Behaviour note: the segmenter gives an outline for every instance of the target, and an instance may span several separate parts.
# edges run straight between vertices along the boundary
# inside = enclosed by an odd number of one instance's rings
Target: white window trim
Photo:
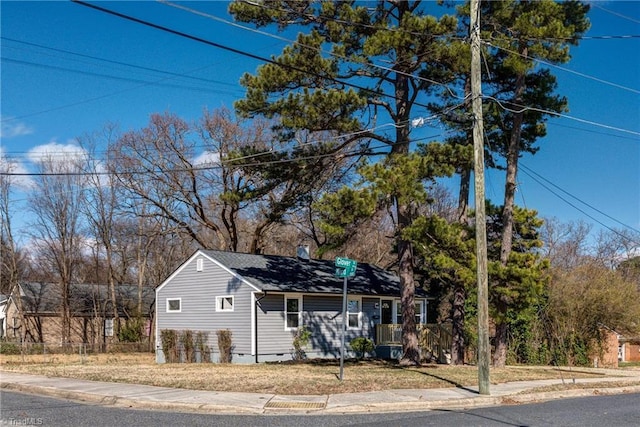
[[[233,312],[235,307],[235,299],[233,295],[225,295],[223,296],[216,296],[216,312]],[[222,306],[222,300],[227,298],[231,298],[231,309],[223,309]]]
[[[415,304],[420,305],[421,308],[419,324],[425,324],[426,320],[427,300],[421,299],[416,299],[414,302]],[[393,320],[396,322],[399,315],[401,315],[401,300],[396,298],[393,305],[392,316]]]
[[[303,300],[302,295],[294,294],[285,294],[283,304],[284,302],[283,312],[284,310],[284,331],[295,331],[299,328],[303,326],[302,321],[302,317],[303,305],[302,307]],[[298,316],[298,327],[287,327],[287,299],[298,299],[298,309],[299,307]]]
[[[114,335],[114,319],[112,318],[105,318],[104,321],[104,333],[105,337],[113,337]]]
[[[169,313],[180,313],[182,310],[182,305],[181,298],[167,298],[166,301],[166,312]],[[177,310],[174,310],[170,309],[170,305],[169,302],[171,301],[175,301],[175,300],[179,301],[179,306],[181,307]]]
[[[202,272],[203,270],[203,262],[204,262],[203,258],[198,258],[196,261],[196,271],[198,272]]]
[[[415,300],[415,304],[420,306],[420,318],[418,324],[424,324],[426,319],[426,313],[425,300]]]
[[[363,314],[362,309],[363,309],[362,304],[362,297],[360,296],[348,296],[347,299],[347,328],[350,330],[361,330],[363,325],[362,322],[362,318]],[[349,320],[350,314],[357,314],[354,312],[349,312],[348,303],[351,300],[357,300],[358,302],[359,311],[357,312],[358,326],[354,327],[350,326],[349,324]]]

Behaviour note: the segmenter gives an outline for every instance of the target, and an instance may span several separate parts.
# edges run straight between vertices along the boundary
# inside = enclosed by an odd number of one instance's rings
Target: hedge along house
[[[312,334],[305,352],[308,357],[332,358],[340,356],[342,324],[343,279],[335,276],[334,260],[316,260],[308,258],[308,250],[299,251],[299,257],[259,255],[199,249],[156,289],[156,362],[165,363],[161,337],[161,330],[204,332],[208,337],[207,344],[211,351],[211,361],[219,360],[216,331],[227,329],[232,333],[232,362],[244,363],[292,360],[293,340],[298,329],[305,326]],[[401,323],[399,278],[393,274],[372,265],[358,263],[355,277],[348,278],[347,329],[345,343],[356,337],[365,337],[376,341],[376,325]],[[423,291],[416,289],[416,321],[421,324],[426,323],[427,297]]]

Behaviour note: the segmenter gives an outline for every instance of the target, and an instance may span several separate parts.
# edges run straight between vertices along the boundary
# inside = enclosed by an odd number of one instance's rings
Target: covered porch
[[[451,324],[428,324],[420,323],[416,325],[417,327],[418,337],[422,360],[434,360],[440,363],[449,363],[451,353],[452,341]],[[399,359],[402,355],[402,324],[376,324],[375,334],[376,354],[380,358]]]

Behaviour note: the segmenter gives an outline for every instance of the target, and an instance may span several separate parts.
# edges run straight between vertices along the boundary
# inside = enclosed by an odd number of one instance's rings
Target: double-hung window
[[[302,302],[300,296],[285,296],[285,330],[290,330],[297,329],[301,324],[301,318]]]
[[[415,320],[416,324],[420,324],[424,323],[425,318],[423,315],[424,301],[416,301],[415,304]],[[402,317],[403,319],[402,312],[402,305],[400,300],[396,300],[396,324],[402,324],[403,322]]]
[[[352,329],[357,329],[361,328],[361,298],[349,297],[347,301],[347,315],[348,327]]]
[[[219,312],[230,312],[234,311],[234,297],[232,296],[217,296],[216,299],[216,311]]]

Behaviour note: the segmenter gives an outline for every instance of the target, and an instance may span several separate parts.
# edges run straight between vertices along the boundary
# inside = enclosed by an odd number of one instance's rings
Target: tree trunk
[[[70,324],[70,284],[63,280],[62,286],[61,297],[61,312],[61,341],[62,345],[66,347],[70,342],[71,329]]]
[[[403,355],[400,361],[400,366],[414,366],[419,365],[420,361],[419,347],[415,319],[415,301],[414,297],[415,291],[415,285],[413,275],[411,243],[402,239],[399,243],[399,273],[401,285],[401,297],[402,317],[403,321],[402,326],[402,333]]]
[[[513,118],[512,127],[507,154],[507,160],[505,190],[503,213],[503,224],[501,246],[500,260],[503,267],[507,266],[512,247],[514,222],[513,215],[515,200],[515,194],[517,186],[517,173],[521,139],[521,130],[524,116],[524,112],[515,112]],[[495,352],[493,359],[493,365],[497,367],[505,366],[506,358],[508,323],[504,321],[496,321]],[[517,110],[522,109],[522,95],[525,89],[525,74],[520,74],[517,79],[514,94],[514,101],[511,107]],[[507,304],[497,304],[497,319],[506,319]],[[526,55],[526,48],[521,54]]]
[[[493,357],[493,367],[500,368],[505,367],[506,363],[508,330],[508,324],[504,321],[496,322],[495,347]]]
[[[465,309],[466,291],[463,285],[458,284],[454,287],[451,311],[452,327],[452,343],[451,364],[456,365],[463,365],[465,356],[465,342],[464,335]]]

